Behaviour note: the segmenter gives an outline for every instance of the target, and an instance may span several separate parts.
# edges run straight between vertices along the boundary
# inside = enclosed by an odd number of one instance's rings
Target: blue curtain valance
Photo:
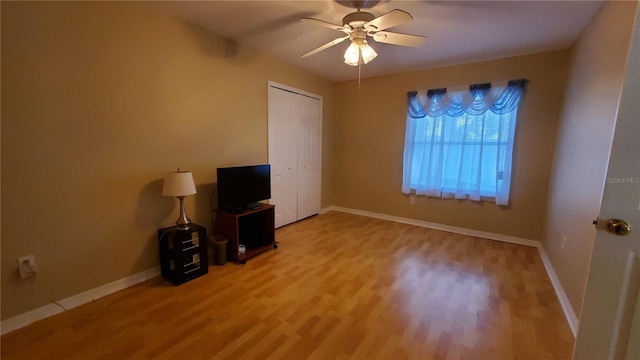
[[[437,117],[445,115],[453,117],[459,117],[465,114],[474,115],[480,115],[489,110],[499,115],[511,112],[517,107],[524,91],[527,81],[526,79],[515,80],[509,81],[506,87],[502,86],[491,86],[491,84],[477,84],[471,85],[469,91],[455,91],[449,92],[445,89],[434,89],[430,90],[425,94],[419,94],[415,91],[408,93],[408,115],[412,118],[416,119],[423,118],[428,115],[433,117]]]

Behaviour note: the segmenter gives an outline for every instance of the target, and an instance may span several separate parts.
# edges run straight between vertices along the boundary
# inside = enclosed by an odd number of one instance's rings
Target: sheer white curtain
[[[413,192],[419,195],[448,198],[495,201],[498,205],[508,205],[509,197],[513,145],[518,105],[522,96],[526,80],[510,81],[506,86],[492,86],[488,84],[476,85],[465,91],[449,91],[438,89],[422,93],[413,92],[408,94],[408,107],[403,164],[403,177],[402,192],[406,194]]]

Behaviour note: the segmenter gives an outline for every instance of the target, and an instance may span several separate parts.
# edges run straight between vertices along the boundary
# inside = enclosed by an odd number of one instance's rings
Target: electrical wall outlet
[[[411,205],[415,205],[416,199],[416,195],[413,193],[411,193],[409,197],[409,204]]]
[[[34,255],[27,255],[29,256],[19,257],[18,260],[18,270],[21,278],[29,278],[35,275],[37,271],[37,267],[35,261]]]

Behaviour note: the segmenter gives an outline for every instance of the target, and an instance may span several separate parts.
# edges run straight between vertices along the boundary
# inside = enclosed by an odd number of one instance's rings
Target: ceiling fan
[[[426,39],[424,36],[412,35],[385,31],[384,30],[411,20],[413,19],[410,14],[402,10],[396,9],[378,17],[368,12],[361,11],[363,1],[352,1],[357,11],[349,14],[344,17],[342,21],[342,26],[314,18],[300,18],[301,21],[310,23],[343,32],[346,36],[337,38],[300,56],[303,58],[310,56],[342,42],[347,39],[351,39],[351,44],[346,51],[344,55],[345,63],[352,66],[357,66],[362,64],[366,64],[375,58],[377,54],[373,48],[367,43],[367,36],[371,37],[377,42],[396,45],[414,47],[418,47],[422,45]]]

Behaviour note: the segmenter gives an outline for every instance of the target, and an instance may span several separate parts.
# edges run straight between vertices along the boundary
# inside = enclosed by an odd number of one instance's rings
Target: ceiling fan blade
[[[301,18],[300,21],[306,22],[317,25],[336,30],[345,32],[348,30],[343,26],[331,23],[321,20],[313,18]]]
[[[426,41],[426,37],[422,36],[390,32],[380,31],[373,34],[373,39],[378,42],[396,45],[414,47],[419,47]]]
[[[400,24],[409,21],[413,19],[411,15],[403,10],[395,9],[368,22],[364,24],[364,29],[371,31],[378,31],[386,29]]]
[[[343,41],[349,38],[348,34],[347,36],[335,39],[330,42],[325,44],[310,51],[302,55],[301,54],[301,58],[304,58],[315,54],[330,47],[342,42]]]

